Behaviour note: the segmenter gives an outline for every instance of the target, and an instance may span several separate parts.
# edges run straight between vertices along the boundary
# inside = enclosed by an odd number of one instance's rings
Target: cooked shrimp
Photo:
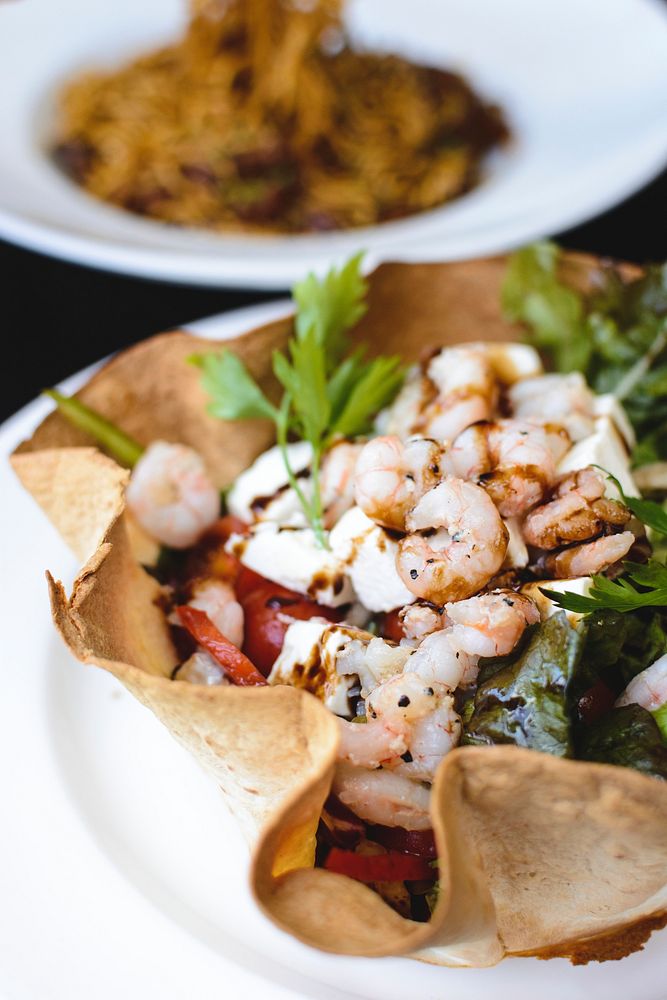
[[[414,723],[410,736],[408,751],[394,768],[394,772],[415,781],[432,782],[438,767],[444,756],[457,746],[461,740],[462,726],[461,719],[454,709],[453,697],[444,694],[438,700],[437,708]]]
[[[358,458],[354,476],[354,494],[358,505],[368,517],[382,526],[404,531],[406,514],[428,490],[437,484],[442,477],[441,465],[442,449],[436,442],[427,438],[412,438],[404,443],[396,435],[374,438],[364,446]]]
[[[378,686],[367,700],[367,723],[353,723],[340,719],[341,733],[339,756],[358,766],[391,768],[399,766],[403,762],[416,764],[409,774],[416,780],[431,781],[442,757],[459,742],[461,730],[460,720],[453,708],[453,700],[448,688],[441,684],[426,685],[417,673],[412,672],[399,675]]]
[[[408,660],[405,668],[406,672],[416,672],[426,684],[443,684],[452,692],[458,687],[470,685],[476,681],[480,657],[507,655],[516,646],[526,627],[539,621],[539,612],[531,600],[512,591],[500,590],[445,605],[441,620],[441,628],[427,636]]]
[[[126,492],[128,506],[141,526],[154,539],[173,548],[181,549],[191,547],[215,521],[220,514],[220,494],[210,479],[200,456],[192,449],[184,445],[156,441],[147,448],[135,466]]]
[[[328,449],[323,458],[320,475],[320,491],[324,513],[324,523],[326,528],[332,528],[344,513],[354,505],[354,473],[357,460],[363,448],[363,444],[341,440],[336,442]]]
[[[456,603],[448,603],[444,609],[447,620],[451,625],[451,635],[460,648],[469,654],[484,657],[508,655],[515,647],[527,626],[539,622],[540,614],[533,602],[527,597],[509,590],[499,590]]]
[[[653,713],[667,703],[667,653],[647,668],[632,679],[616,702],[617,706],[637,704]]]
[[[420,640],[443,627],[442,616],[438,608],[429,602],[423,601],[418,601],[406,606],[399,611],[399,620],[406,640]]]
[[[406,673],[416,673],[426,685],[432,686],[441,685],[451,692],[460,686],[467,686],[476,680],[479,656],[469,654],[461,648],[459,641],[450,629],[441,629],[425,637],[406,664]]]
[[[550,554],[544,561],[543,566],[547,574],[560,579],[567,579],[600,573],[624,557],[635,542],[635,536],[630,530],[616,534],[608,535],[589,542],[566,549],[557,554]]]
[[[550,501],[530,511],[523,524],[523,536],[530,545],[545,549],[552,549],[574,542],[578,542],[593,538],[607,528],[624,526],[630,519],[632,514],[622,503],[604,498],[605,485],[601,476],[591,467],[565,475],[558,483]]]
[[[594,397],[582,374],[577,371],[567,374],[548,374],[520,380],[508,389],[508,399],[514,416],[520,418],[535,418],[545,422],[556,422],[565,427],[572,441],[579,441],[593,432],[593,411]]]
[[[419,783],[387,770],[370,770],[342,762],[336,766],[331,790],[342,803],[367,822],[391,826],[399,826],[409,830],[425,830],[431,828],[432,822],[429,811],[430,801],[430,789]]]
[[[497,386],[493,369],[486,351],[478,346],[458,346],[443,349],[433,356],[427,366],[427,376],[437,389],[437,396],[424,407],[415,430],[441,441],[451,441],[465,428],[476,422],[489,419],[492,415],[497,396]]]
[[[244,633],[244,612],[241,604],[237,601],[233,588],[227,583],[217,580],[196,581],[189,605],[206,613],[209,619],[229,641],[239,648],[243,645]]]
[[[510,591],[498,591],[446,606],[443,618],[445,626],[425,637],[404,663],[403,672],[391,676],[372,689],[366,699],[366,723],[340,721],[341,737],[339,756],[358,766],[391,768],[413,780],[432,781],[441,758],[460,742],[461,721],[454,709],[452,694],[460,685],[467,686],[476,680],[480,656],[505,655],[515,647],[527,625],[539,621],[539,612],[528,598]]]
[[[569,448],[570,440],[564,429],[555,425],[539,426],[531,422],[509,419],[478,424],[463,431],[455,440],[446,455],[444,464],[447,471],[463,479],[478,482],[485,488],[504,517],[520,516],[541,501],[556,478],[556,465]]]
[[[410,533],[400,541],[396,563],[399,574],[408,589],[418,597],[440,605],[449,600],[465,599],[480,590],[499,570],[504,560],[508,544],[508,533],[495,506],[482,488],[457,478],[448,478],[425,494],[405,519]]]
[[[397,435],[402,438],[406,438],[415,433],[415,429],[418,424],[421,411],[428,401],[432,399],[435,393],[435,387],[424,374],[420,365],[413,365],[408,371],[402,387],[391,405],[379,413],[375,421],[375,432],[380,435]]]
[[[174,676],[175,680],[210,686],[230,683],[224,672],[223,668],[205,650],[198,650],[176,669]]]

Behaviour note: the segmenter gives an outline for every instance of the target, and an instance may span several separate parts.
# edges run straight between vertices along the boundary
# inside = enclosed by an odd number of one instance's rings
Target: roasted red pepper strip
[[[250,660],[220,632],[205,613],[188,605],[177,606],[176,611],[182,624],[196,641],[200,645],[218,662],[235,685],[242,686],[253,686],[266,685],[267,681]]]
[[[438,872],[423,858],[392,851],[377,855],[363,855],[333,847],[327,856],[324,866],[327,870],[348,876],[362,882],[414,881],[435,880]]]

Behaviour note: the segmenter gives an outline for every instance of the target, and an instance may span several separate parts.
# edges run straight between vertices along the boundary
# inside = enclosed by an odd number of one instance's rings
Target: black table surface
[[[38,394],[41,390],[104,356],[152,334],[198,318],[275,298],[277,293],[185,286],[121,276],[60,261],[0,242],[0,270],[3,290],[2,341],[9,356],[2,368],[2,389],[0,395],[0,421],[7,417]],[[576,228],[554,236],[565,247],[636,262],[659,261],[667,258],[667,172],[618,207]]]

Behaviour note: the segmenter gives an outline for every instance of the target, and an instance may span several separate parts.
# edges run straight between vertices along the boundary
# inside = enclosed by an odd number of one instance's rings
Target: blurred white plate
[[[276,929],[255,907],[247,886],[248,857],[244,842],[215,785],[157,721],[107,673],[75,663],[59,641],[50,620],[44,571],[47,566],[69,585],[78,567],[52,527],[13,477],[6,456],[48,413],[50,404],[39,399],[0,427],[0,494],[3,499],[0,539],[3,562],[0,608],[3,659],[0,737],[3,806],[0,827],[0,998],[6,1000],[117,1000],[122,997],[168,1000],[220,998],[271,1000],[345,1000],[403,1000],[407,997],[506,1000],[592,1000],[664,1000],[667,977],[667,930],[653,935],[645,950],[620,962],[574,967],[562,960],[513,959],[486,970],[443,969],[405,959],[354,959],[324,954],[308,948]],[[233,336],[286,311],[285,303],[245,310],[193,325],[199,333],[213,337]],[[67,381],[65,391],[74,391],[86,372]]]
[[[186,0],[119,0],[91,5],[90,0],[0,2],[0,236],[55,256],[116,271],[188,283],[285,289],[311,268],[320,269],[362,247],[369,251],[369,264],[381,259],[453,259],[495,253],[581,222],[618,202],[650,179],[667,159],[667,9],[657,0],[377,0],[350,0],[348,22],[357,39],[466,73],[480,92],[504,106],[516,138],[513,146],[490,160],[482,186],[452,204],[410,219],[345,233],[282,237],[248,237],[207,234],[140,219],[90,198],[57,172],[44,153],[54,92],[62,81],[83,68],[112,65],[177,36],[184,23]]]

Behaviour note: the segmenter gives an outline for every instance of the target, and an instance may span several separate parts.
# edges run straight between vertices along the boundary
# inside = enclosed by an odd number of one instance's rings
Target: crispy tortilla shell
[[[158,586],[138,563],[135,531],[124,508],[123,490],[128,474],[92,446],[92,442],[54,412],[12,458],[17,474],[84,564],[69,595],[47,574],[54,622],[75,657],[112,672],[202,764],[219,784],[253,848],[252,888],[260,905],[277,924],[310,945],[332,952],[368,956],[407,954],[440,964],[487,966],[510,954],[569,957],[574,962],[618,958],[640,947],[653,930],[667,923],[667,784],[630,770],[559,759],[514,747],[460,748],[443,759],[432,793],[432,816],[441,868],[439,903],[430,924],[403,919],[365,885],[312,866],[318,818],[331,786],[337,746],[337,721],[312,695],[289,687],[260,688],[204,687],[169,680],[176,658],[164,616],[157,606]],[[220,345],[179,332],[153,337],[114,358],[81,390],[80,397],[144,444],[158,438],[189,443],[203,455],[219,486],[225,485],[271,442],[271,428],[257,421],[225,425],[207,415],[197,371],[185,362],[192,352],[216,350]],[[499,289],[505,262],[499,259],[443,265],[383,265],[371,277],[369,309],[356,334],[379,352],[396,350],[412,360],[431,345],[464,340],[512,339],[516,332],[499,315]],[[270,351],[285,344],[290,324],[284,320],[228,342],[271,393]],[[585,283],[591,260],[570,256],[566,269],[573,283]]]

